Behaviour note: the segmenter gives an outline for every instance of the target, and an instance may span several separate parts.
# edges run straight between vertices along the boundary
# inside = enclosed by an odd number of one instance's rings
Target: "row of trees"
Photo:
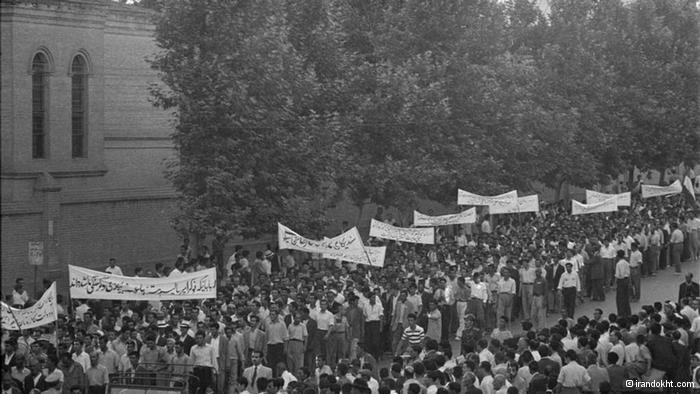
[[[664,170],[681,162],[696,163],[700,149],[700,120],[698,102],[700,83],[699,12],[695,0],[551,0],[546,14],[529,0],[285,0],[171,0],[147,2],[158,8],[156,40],[161,50],[151,61],[165,83],[152,89],[156,104],[176,114],[174,140],[179,153],[168,174],[183,197],[179,226],[200,234],[253,237],[274,231],[276,221],[294,224],[295,228],[310,234],[324,227],[324,210],[346,197],[360,207],[368,202],[408,209],[421,197],[453,205],[458,187],[487,194],[513,189],[529,192],[536,181],[557,189],[565,182],[583,187],[608,180],[632,168]]]

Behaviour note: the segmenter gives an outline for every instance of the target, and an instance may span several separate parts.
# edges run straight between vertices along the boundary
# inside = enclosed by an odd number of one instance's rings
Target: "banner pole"
[[[21,331],[22,329],[20,324],[13,312],[12,309],[12,307],[6,304],[3,305],[6,305],[7,309],[15,322],[18,328],[18,331]]]

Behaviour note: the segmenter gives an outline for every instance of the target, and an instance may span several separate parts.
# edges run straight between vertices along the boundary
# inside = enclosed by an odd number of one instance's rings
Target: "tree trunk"
[[[557,186],[555,189],[555,199],[554,197],[555,202],[559,202],[561,197],[561,190],[564,183],[564,181],[563,177],[556,182]]]
[[[635,183],[634,175],[635,169],[634,165],[633,167],[632,165],[628,170],[628,183],[627,181],[628,186],[628,190],[633,190]]]
[[[658,184],[660,185],[664,185],[665,182],[666,170],[667,169],[663,168],[658,170],[659,172],[659,180]]]

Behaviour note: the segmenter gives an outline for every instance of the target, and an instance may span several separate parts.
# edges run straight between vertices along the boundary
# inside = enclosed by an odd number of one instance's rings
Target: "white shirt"
[[[116,265],[113,267],[107,267],[105,270],[105,272],[115,275],[123,276],[122,270],[117,266]]]
[[[73,354],[72,357],[73,361],[74,361],[79,364],[83,367],[83,371],[87,371],[90,367],[90,356],[84,351],[83,351],[79,354]]]
[[[29,299],[27,292],[24,290],[20,293],[13,289],[12,295],[13,301],[13,305],[19,305],[24,306]]]
[[[366,322],[375,321],[380,321],[383,314],[383,308],[381,303],[375,302],[374,306],[368,303],[363,306],[363,312]]]
[[[566,288],[575,287],[579,292],[581,288],[579,277],[577,273],[572,272],[570,273],[566,271],[561,275],[558,287],[559,290]]]
[[[616,248],[611,244],[608,246],[603,245],[600,250],[600,252],[601,258],[608,259],[614,259],[616,256]]]
[[[471,288],[471,297],[474,297],[486,302],[488,301],[488,290],[486,285],[482,282],[481,282],[477,284],[472,283]]]
[[[495,366],[495,358],[493,354],[486,348],[479,352],[479,362],[487,361],[493,366]]]

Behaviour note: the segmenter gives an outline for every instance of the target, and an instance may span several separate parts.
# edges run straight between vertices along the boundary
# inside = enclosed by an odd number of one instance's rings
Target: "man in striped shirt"
[[[416,315],[412,313],[407,316],[408,323],[408,327],[405,328],[402,335],[401,340],[395,352],[395,356],[400,356],[403,352],[407,345],[413,346],[414,345],[422,345],[425,337],[425,333],[424,329],[416,324]]]

